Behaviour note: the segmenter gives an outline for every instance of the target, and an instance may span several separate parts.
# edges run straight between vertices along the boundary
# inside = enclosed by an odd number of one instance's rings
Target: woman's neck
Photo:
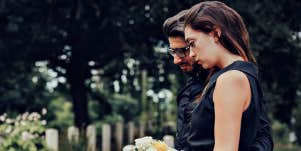
[[[217,62],[217,66],[221,69],[222,69],[236,61],[244,61],[242,57],[238,55],[235,55],[229,52],[226,53],[221,55],[219,61]]]

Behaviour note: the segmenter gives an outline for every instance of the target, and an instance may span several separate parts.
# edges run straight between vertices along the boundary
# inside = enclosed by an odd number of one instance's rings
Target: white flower
[[[152,137],[148,136],[149,137],[146,137],[135,139],[135,144],[137,148],[139,151],[141,150],[145,150],[151,146],[152,146],[153,141],[154,141]]]
[[[22,119],[22,115],[18,115],[16,118],[16,121],[21,121]]]
[[[166,143],[159,140],[155,140],[151,137],[150,136],[146,136],[146,137],[135,139],[135,146],[133,145],[128,145],[124,147],[122,151],[154,151],[162,150],[167,151],[178,151],[172,148],[167,145]]]
[[[7,134],[12,132],[13,128],[12,130],[12,126],[8,126],[5,130],[5,134],[6,132]]]
[[[4,122],[6,119],[7,114],[5,112],[4,114],[0,116],[0,121]]]
[[[36,121],[40,119],[40,117],[41,117],[39,113],[35,112],[31,113],[28,117],[28,120],[32,121]]]
[[[42,125],[46,125],[47,123],[47,121],[45,120],[43,120],[41,121]]]
[[[169,147],[168,146],[168,151],[178,151],[176,149]]]
[[[33,138],[34,138],[34,136],[28,132],[27,131],[23,131],[25,132],[22,132],[21,136],[22,140],[29,140]]]
[[[151,147],[148,148],[144,151],[157,151],[157,149],[151,146]]]
[[[122,151],[135,151],[135,146],[133,145],[125,145],[127,146],[123,147]]]
[[[28,123],[25,121],[26,120],[22,121],[19,123],[23,126],[24,126]]]
[[[27,118],[29,114],[28,112],[24,112],[26,113],[22,114],[22,120],[27,120]]]
[[[44,108],[42,110],[42,115],[46,115],[47,114],[47,110],[48,109]]]
[[[6,121],[7,124],[11,124],[15,122],[13,121],[15,120],[7,118]]]

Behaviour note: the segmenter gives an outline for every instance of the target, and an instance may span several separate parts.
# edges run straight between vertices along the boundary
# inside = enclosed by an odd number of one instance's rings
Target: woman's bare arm
[[[250,103],[251,95],[250,85],[248,80],[245,74],[240,71],[234,70],[225,73],[220,76],[217,80],[214,92],[213,93],[213,97],[215,112],[215,122],[214,126],[215,142],[214,151],[238,151],[239,142],[241,125],[242,114],[246,110]]]

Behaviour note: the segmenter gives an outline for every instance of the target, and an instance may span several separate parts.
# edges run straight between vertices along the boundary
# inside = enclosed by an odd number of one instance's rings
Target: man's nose
[[[176,64],[176,65],[180,63],[182,60],[176,53],[174,56],[173,62],[174,60],[174,64]]]

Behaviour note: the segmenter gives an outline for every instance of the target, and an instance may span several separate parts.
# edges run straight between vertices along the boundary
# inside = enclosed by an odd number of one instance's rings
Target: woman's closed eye
[[[195,42],[193,41],[189,41],[188,43],[190,48],[194,48],[195,46]]]

